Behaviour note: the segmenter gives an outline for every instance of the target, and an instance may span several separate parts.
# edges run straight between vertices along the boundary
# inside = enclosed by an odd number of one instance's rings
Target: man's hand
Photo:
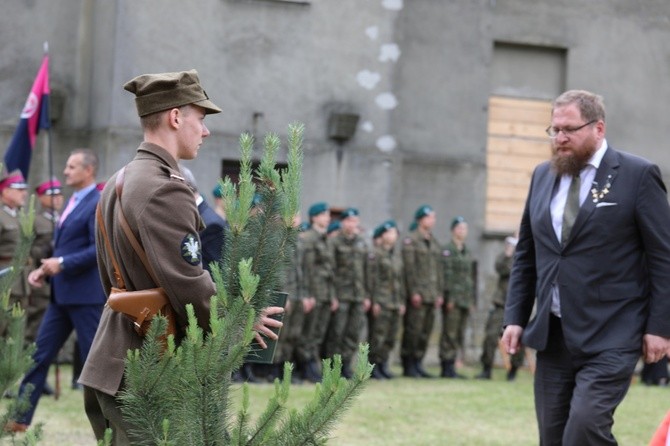
[[[62,270],[59,259],[55,257],[50,257],[52,258],[42,259],[41,262],[42,263],[40,269],[42,269],[46,275],[52,276],[61,272]]]
[[[38,269],[31,271],[28,276],[28,281],[31,286],[37,288],[41,288],[44,283],[45,274],[42,268],[38,268]]]
[[[435,304],[435,308],[437,309],[441,308],[444,304],[444,300],[443,296],[438,296],[436,299]]]
[[[316,301],[314,297],[305,297],[307,298],[302,298],[303,312],[305,314],[307,314],[311,312],[314,308],[316,304]]]
[[[645,334],[643,337],[643,355],[646,363],[654,363],[659,361],[665,356],[670,354],[670,338],[665,338],[660,336],[649,334]]]
[[[410,302],[413,307],[418,308],[421,306],[422,302],[422,297],[420,294],[416,293],[411,295]]]
[[[374,318],[378,317],[381,312],[381,305],[377,303],[374,303],[372,306],[372,315]]]
[[[521,336],[523,332],[523,327],[516,325],[508,325],[505,329],[502,336],[502,341],[505,348],[508,354],[512,355],[520,351],[523,347],[521,343]]]
[[[253,328],[256,332],[255,337],[258,343],[263,349],[268,348],[263,338],[263,335],[268,338],[274,340],[278,340],[278,335],[271,330],[271,328],[280,328],[284,325],[279,321],[270,317],[271,316],[284,313],[284,309],[281,307],[267,307],[261,310],[260,316]]]
[[[330,310],[331,312],[335,312],[338,310],[339,306],[339,300],[336,298],[331,299]]]

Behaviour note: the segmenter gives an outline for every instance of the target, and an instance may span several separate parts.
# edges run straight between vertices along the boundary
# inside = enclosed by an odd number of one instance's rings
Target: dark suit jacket
[[[95,189],[88,193],[64,221],[60,227],[56,227],[54,235],[54,257],[63,257],[63,271],[53,276],[51,280],[54,301],[61,305],[78,305],[87,304],[104,305],[106,297],[103,291],[97,266],[95,238],[95,211],[100,195],[99,191]]]
[[[547,346],[553,283],[559,286],[563,331],[567,347],[572,354],[593,354],[609,349],[640,349],[645,332],[670,338],[670,211],[663,182],[658,167],[641,158],[608,148],[596,173],[595,180],[600,191],[609,180],[609,192],[596,203],[590,192],[582,205],[569,238],[563,248],[556,236],[551,222],[550,203],[558,179],[548,162],[541,164],[534,172],[520,228],[520,238],[516,249],[505,314],[505,325],[519,325],[525,328],[522,338],[524,344],[541,351]],[[537,316],[529,322],[535,298],[537,303]]]
[[[206,227],[199,234],[201,240],[202,250],[202,259],[203,267],[210,272],[210,263],[216,261],[221,261],[223,253],[225,230],[229,224],[225,220],[210,207],[207,202],[203,200],[198,206],[198,211]]]

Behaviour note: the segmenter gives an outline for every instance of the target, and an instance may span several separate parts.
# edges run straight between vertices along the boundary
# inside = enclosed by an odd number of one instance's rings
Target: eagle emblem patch
[[[200,243],[197,236],[194,234],[187,234],[184,238],[181,243],[181,250],[182,258],[188,263],[192,265],[196,265],[201,263],[201,254]]]

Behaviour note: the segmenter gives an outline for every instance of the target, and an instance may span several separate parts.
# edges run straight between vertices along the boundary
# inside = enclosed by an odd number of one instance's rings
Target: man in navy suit
[[[102,288],[97,266],[95,239],[95,211],[100,195],[96,187],[95,178],[98,165],[97,155],[89,149],[75,149],[69,157],[64,172],[66,184],[75,190],[56,226],[54,237],[54,247],[53,256],[42,260],[41,266],[30,273],[29,280],[32,286],[41,286],[47,277],[50,281],[52,293],[50,303],[39,329],[34,357],[35,365],[21,383],[20,393],[24,393],[27,383],[35,387],[30,396],[31,409],[7,427],[14,431],[24,431],[31,422],[52,362],[72,331],[76,331],[81,360],[85,361],[95,334],[106,298]]]
[[[552,144],[552,159],[538,166],[533,175],[523,216],[510,281],[505,311],[503,342],[511,355],[524,344],[537,350],[537,364],[535,376],[535,403],[541,445],[617,445],[611,431],[614,412],[628,390],[636,363],[642,354],[646,362],[658,362],[670,349],[670,214],[665,187],[658,167],[644,159],[612,149],[605,139],[605,114],[602,98],[590,92],[573,90],[564,93],[553,102],[551,125],[546,129]],[[528,322],[535,303],[537,316]]]

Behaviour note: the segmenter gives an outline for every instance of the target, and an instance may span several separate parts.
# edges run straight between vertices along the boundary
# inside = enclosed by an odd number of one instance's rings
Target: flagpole
[[[50,103],[50,97],[46,107],[47,121],[49,124],[47,128],[47,147],[48,169],[48,181],[52,181],[54,177],[54,172],[52,148],[52,140],[51,119],[50,112],[51,108]],[[58,361],[55,361],[55,383],[54,396],[56,400],[58,400],[61,392],[60,373],[60,369]],[[50,195],[51,207],[54,217],[55,217],[55,197],[53,193]],[[44,55],[46,58],[49,54],[49,46],[48,41],[44,41]],[[52,229],[52,234],[55,233],[56,225],[56,218],[51,219]]]

